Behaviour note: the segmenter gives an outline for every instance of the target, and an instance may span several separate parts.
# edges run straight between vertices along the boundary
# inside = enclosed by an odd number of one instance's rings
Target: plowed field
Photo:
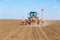
[[[58,20],[51,20],[47,21],[49,20],[46,21],[48,25],[43,27],[41,26],[37,26],[23,25],[19,25],[21,24],[19,20],[0,20],[0,40],[60,40],[60,21]]]

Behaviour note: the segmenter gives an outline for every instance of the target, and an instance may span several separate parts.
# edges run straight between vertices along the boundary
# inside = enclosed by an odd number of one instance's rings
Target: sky
[[[60,0],[0,0],[0,19],[21,19],[26,18],[27,19],[29,15],[27,14],[31,11],[36,11],[37,12],[40,19],[41,19],[41,9],[43,8],[44,9],[43,16],[44,14],[44,19],[51,20],[60,20]]]

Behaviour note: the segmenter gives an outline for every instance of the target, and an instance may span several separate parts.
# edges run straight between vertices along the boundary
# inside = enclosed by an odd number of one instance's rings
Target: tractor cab
[[[29,15],[28,19],[29,17],[30,19],[37,16],[37,12],[30,12]]]

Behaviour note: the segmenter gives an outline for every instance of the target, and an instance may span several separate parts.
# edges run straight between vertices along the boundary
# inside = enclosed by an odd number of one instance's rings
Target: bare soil
[[[60,40],[60,20],[46,20],[46,21],[48,25],[44,26],[46,27],[38,26],[33,26],[35,27],[28,25],[29,26],[25,25],[19,25],[21,24],[21,20],[0,20],[0,40]]]

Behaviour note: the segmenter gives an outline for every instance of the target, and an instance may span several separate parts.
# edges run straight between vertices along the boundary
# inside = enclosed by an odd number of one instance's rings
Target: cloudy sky
[[[56,20],[60,20],[60,0],[0,0],[0,19],[18,19],[27,18],[28,17],[28,13],[31,11],[35,11],[40,15],[38,15],[41,19],[41,9],[44,8],[44,14],[43,12],[44,16],[45,19]]]

